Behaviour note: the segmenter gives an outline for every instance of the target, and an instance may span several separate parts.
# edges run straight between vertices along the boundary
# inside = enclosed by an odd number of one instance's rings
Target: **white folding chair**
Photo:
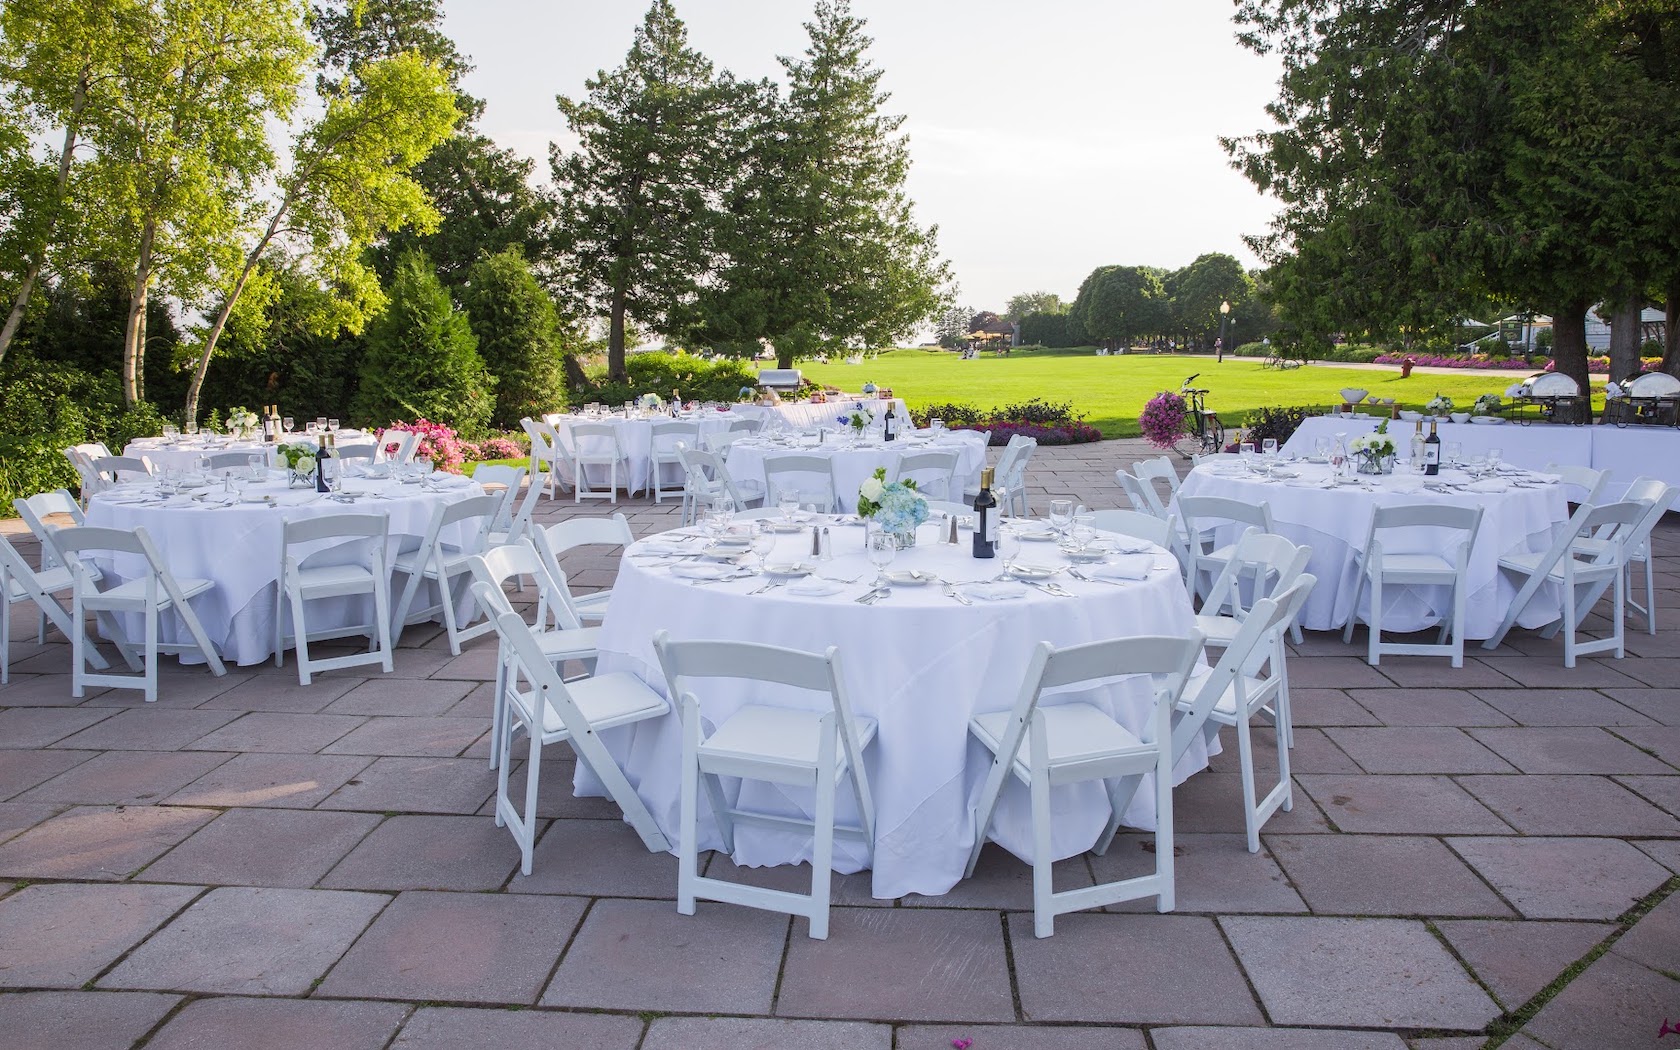
[[[1370,593],[1368,664],[1378,667],[1381,653],[1400,655],[1449,655],[1453,668],[1463,667],[1463,629],[1468,586],[1469,557],[1479,531],[1484,508],[1426,504],[1375,507],[1364,547],[1358,556],[1355,588],[1344,632],[1344,643],[1351,642],[1361,595],[1368,585]],[[1450,606],[1441,620],[1438,642],[1432,644],[1383,642],[1381,638],[1385,585],[1447,587]],[[1411,553],[1389,552],[1382,536],[1395,528],[1414,532],[1421,529],[1444,530],[1458,535],[1432,534],[1431,550]]]
[[[242,470],[248,468],[250,456],[257,455],[266,457],[265,453],[250,451],[232,451],[209,454],[203,457],[204,465],[210,470],[215,471],[233,469],[238,469]]]
[[[609,518],[574,518],[533,530],[533,540],[541,533],[539,553],[546,553],[555,572],[559,570],[559,557],[573,548],[594,545],[623,548],[634,542],[634,535],[623,514],[619,513]],[[574,597],[567,589],[568,606],[582,624],[601,623],[611,596],[611,587],[588,594]]]
[[[1248,852],[1259,852],[1259,830],[1273,812],[1293,809],[1289,753],[1293,722],[1287,696],[1286,649],[1280,637],[1299,612],[1317,579],[1312,574],[1302,574],[1293,585],[1276,599],[1264,598],[1256,602],[1212,670],[1193,673],[1178,706],[1180,717],[1174,728],[1174,757],[1184,754],[1193,735],[1207,723],[1235,728],[1237,734]],[[1263,798],[1258,798],[1250,722],[1254,716],[1270,709],[1277,738],[1278,780]]]
[[[1091,526],[1098,530],[1142,540],[1170,551],[1176,546],[1176,535],[1173,517],[1169,515],[1163,519],[1145,511],[1117,509],[1095,511],[1091,515]]]
[[[726,432],[740,436],[749,436],[758,434],[762,431],[766,422],[766,417],[761,417],[757,419],[745,419],[731,420]]]
[[[1651,532],[1680,494],[1680,490],[1657,479],[1641,477],[1629,485],[1623,500],[1645,504],[1649,508],[1646,520],[1638,523],[1629,539],[1626,560],[1627,581],[1624,600],[1627,607],[1643,616],[1648,634],[1656,634],[1654,594],[1654,574],[1650,540]],[[1636,564],[1643,567],[1645,603],[1641,604],[1634,599],[1634,571]],[[1602,541],[1595,537],[1577,538],[1576,550],[1593,551]]]
[[[41,625],[38,629],[38,644],[45,643],[45,624],[50,623],[70,640],[79,627],[55,595],[74,586],[70,569],[62,564],[37,570],[32,568],[5,536],[0,533],[0,595],[6,599],[0,606],[0,685],[9,682],[11,627],[10,605],[32,600],[39,609]],[[90,645],[86,651],[97,669],[105,670],[110,664]],[[88,565],[87,571],[97,574],[98,570]]]
[[[1122,467],[1115,471],[1116,480],[1134,511],[1154,515],[1155,508],[1146,492],[1146,488],[1142,482]]]
[[[174,578],[144,528],[131,531],[85,526],[55,530],[53,540],[73,579],[71,623],[82,625],[88,612],[94,613],[134,674],[89,673],[86,669],[92,646],[83,630],[70,631],[73,654],[72,696],[83,697],[87,685],[142,689],[147,703],[157,700],[157,662],[161,652],[199,651],[216,677],[226,674],[226,668],[189,603],[191,599],[214,588],[213,581]],[[145,562],[144,575],[120,584],[111,584],[112,574],[96,574],[83,558],[84,553],[107,552],[137,556]],[[159,640],[159,616],[173,610],[192,639],[191,643],[164,643]],[[128,640],[117,614],[133,614],[143,617],[144,640],[138,645]]]
[[[1561,618],[1541,633],[1550,638],[1561,628],[1564,633],[1564,667],[1574,667],[1578,655],[1611,650],[1617,659],[1624,657],[1624,626],[1628,545],[1637,527],[1651,510],[1645,504],[1625,501],[1598,506],[1583,503],[1560,530],[1551,548],[1545,552],[1508,555],[1499,558],[1499,570],[1523,581],[1498,630],[1482,643],[1484,649],[1496,648],[1544,584],[1553,584],[1560,593]],[[1607,588],[1614,588],[1611,636],[1584,642],[1577,640],[1578,628]],[[1586,551],[1576,547],[1583,539],[1595,540]]]
[[[491,620],[513,610],[502,589],[510,578],[522,586],[529,577],[538,593],[535,621],[530,627],[541,651],[558,672],[568,660],[583,664],[587,673],[593,673],[597,656],[598,627],[582,627],[571,608],[564,575],[530,541],[541,541],[540,531],[527,538],[468,559],[469,567],[475,581],[492,587],[500,601],[484,609]],[[508,720],[505,687],[515,654],[500,639],[492,714],[491,768],[497,768],[504,756],[504,745],[511,745],[511,729]]]
[[[958,502],[943,500],[928,500],[927,503],[930,516],[936,516],[941,514],[960,517],[974,515],[974,510],[971,506]]]
[[[955,477],[959,462],[959,454],[954,451],[925,451],[901,455],[895,468],[889,475],[889,481],[901,481],[907,478],[915,480],[918,491],[926,497],[949,501],[961,492],[955,484]]]
[[[1557,475],[1563,484],[1578,487],[1586,492],[1584,498],[1573,503],[1598,505],[1601,501],[1604,490],[1610,480],[1612,472],[1608,469],[1602,470],[1576,465],[1549,463],[1545,469],[1546,473]]]
[[[150,477],[154,472],[151,461],[143,455],[138,457],[120,456],[110,456],[94,459],[92,463],[93,469],[109,483],[113,484],[128,480],[133,480],[135,475],[142,477]]]
[[[1007,470],[999,470],[995,475],[998,481],[1007,491],[1009,498],[1009,513],[1025,517],[1031,514],[1027,491],[1026,473],[1031,460],[1038,447],[1037,439],[1017,435],[1010,438],[1008,447],[1017,451]]]
[[[494,629],[490,623],[461,628],[456,621],[454,579],[469,572],[468,559],[485,547],[503,497],[482,494],[436,507],[420,546],[414,550],[398,554],[392,561],[392,571],[406,576],[406,582],[393,616],[392,638],[399,639],[407,623],[430,618],[442,610],[451,654],[460,655],[460,642],[482,635]],[[445,528],[474,520],[478,522],[477,535],[465,545],[457,547],[444,541],[441,534]],[[438,586],[439,604],[416,611],[411,608],[420,587],[428,579]]]
[[[42,570],[63,565],[49,537],[55,528],[86,525],[85,515],[79,503],[63,488],[26,497],[13,498],[13,507],[40,544],[38,565]]]
[[[700,443],[700,429],[697,423],[678,421],[652,423],[650,441],[650,467],[656,504],[661,503],[665,494],[685,491],[686,473],[678,453],[678,447],[697,447]],[[671,488],[665,486],[666,467],[675,467],[683,480],[683,485]]]
[[[1254,526],[1267,533],[1274,532],[1274,525],[1268,502],[1252,504],[1229,498],[1212,496],[1180,496],[1177,501],[1178,511],[1184,523],[1187,540],[1187,583],[1193,595],[1203,595],[1201,573],[1208,572],[1210,580],[1220,572],[1229,558],[1234,544],[1218,544],[1216,529],[1233,523]]]
[[[517,502],[513,505],[511,518],[505,528],[493,528],[488,537],[488,545],[493,547],[515,542],[527,534],[531,526],[537,501],[543,490],[542,480],[536,475],[525,476],[524,468],[519,468],[521,476],[525,478],[524,496],[517,496]],[[510,491],[518,489],[517,484],[511,487]]]
[[[511,530],[515,504],[518,502],[520,485],[526,475],[526,468],[504,465],[487,464],[476,467],[472,476],[474,482],[490,490],[495,486],[501,487],[489,492],[501,501],[492,526],[492,534]]]
[[[802,504],[806,495],[818,496],[827,501],[822,510],[831,513],[836,502],[831,459],[820,456],[789,453],[764,456],[763,464],[767,501],[774,501],[776,493],[785,488],[794,488],[802,494]]]
[[[620,440],[618,428],[606,423],[574,423],[570,428],[570,435],[574,468],[574,502],[579,503],[584,498],[608,498],[613,504],[617,502],[621,464],[628,476],[628,463]],[[590,466],[605,467],[608,477],[608,489],[602,490],[594,487],[587,476]]]
[[[374,442],[358,442],[360,443],[338,444],[333,448],[333,457],[343,462],[357,461],[372,464],[378,459],[379,445]]]
[[[675,642],[662,630],[653,639],[672,696],[678,698],[682,722],[683,745],[678,896],[678,913],[693,915],[699,898],[808,917],[811,938],[827,938],[834,840],[837,836],[860,842],[873,855],[874,809],[863,754],[877,733],[875,720],[852,714],[836,647],[819,654],[754,643],[721,641]],[[702,877],[698,873],[699,797],[703,782],[726,853],[733,853],[736,824],[812,833],[813,837],[812,886],[809,896]],[[733,679],[828,694],[828,707],[821,711],[754,703],[740,705],[707,736],[695,689],[698,679]],[[753,779],[815,794],[814,820],[805,820],[742,810],[727,802],[722,777]],[[836,798],[839,782],[849,778],[859,817],[858,826],[836,825]]]
[[[1034,933],[1039,938],[1052,936],[1055,916],[1153,895],[1160,913],[1175,907],[1172,789],[1172,717],[1190,672],[1200,654],[1202,639],[1194,630],[1186,637],[1141,637],[1107,640],[1058,649],[1046,641],[1038,643],[1014,708],[972,717],[969,733],[992,754],[992,764],[975,810],[974,838],[964,877],[973,875],[1003,789],[1012,780],[1027,786],[1031,797]],[[1052,889],[1052,788],[1092,780],[1104,780],[1112,813],[1091,852],[1105,854],[1134,795],[1146,776],[1155,778],[1156,870],[1148,875],[1058,892]],[[1088,701],[1043,704],[1044,693],[1136,675],[1155,675],[1153,708],[1145,731],[1135,734]]]
[[[84,502],[104,489],[108,484],[93,467],[93,459],[77,447],[68,447],[61,450],[78,475],[80,498]]]
[[[682,523],[688,525],[693,523],[702,505],[721,495],[728,495],[739,509],[748,507],[763,500],[765,494],[758,490],[755,483],[744,479],[738,482],[729,471],[721,454],[699,449],[678,449],[678,455],[684,466],[687,477]]]
[[[1013,437],[1000,454],[994,467],[994,495],[998,489],[1007,489],[1007,481],[1014,469],[1014,465],[1023,453],[1024,445],[1017,445]],[[963,499],[971,505],[979,490],[977,486],[964,488]],[[1003,504],[1000,499],[1000,510],[1013,513],[1012,504]]]
[[[386,674],[393,670],[390,598],[390,573],[385,569],[388,516],[379,514],[334,514],[285,522],[283,530],[282,560],[276,596],[274,658],[276,667],[283,666],[288,637],[295,643],[300,684],[309,685],[315,672],[378,663]],[[364,623],[314,632],[308,627],[307,604],[315,600],[363,596],[372,598],[372,617]],[[368,651],[323,659],[310,657],[309,642],[362,635],[369,639]],[[290,608],[292,635],[285,632],[285,615]]]
[[[724,432],[709,432],[702,435],[700,440],[705,450],[720,456],[726,455],[729,446],[738,441],[753,437],[752,431],[745,429],[732,429],[740,424],[734,423],[731,430]]]
[[[666,700],[628,672],[617,672],[570,683],[563,682],[540,648],[529,627],[518,614],[508,610],[491,619],[495,630],[511,659],[509,673],[502,689],[507,707],[501,742],[492,745],[505,750],[498,773],[497,823],[508,827],[521,847],[521,874],[531,874],[543,747],[562,742],[570,744],[579,761],[598,778],[650,852],[668,852],[671,845],[598,736],[602,731],[667,714],[670,708]],[[523,813],[514,803],[508,788],[513,722],[527,728],[526,778]],[[478,580],[471,587],[486,610],[506,601],[500,591]]]
[[[396,464],[406,464],[412,460],[420,437],[419,433],[414,431],[386,431],[378,438],[376,462],[388,462]]]
[[[573,480],[577,477],[575,464],[571,463],[569,451],[563,446],[553,425],[544,421],[539,421],[526,417],[521,420],[521,425],[530,440],[529,476],[536,482],[545,463],[547,470],[544,484],[552,501],[562,481],[561,463],[571,466]]]
[[[1176,469],[1169,457],[1163,456],[1140,461],[1133,465],[1133,473],[1147,493],[1154,511],[1160,516],[1165,516],[1166,510],[1179,495],[1180,483]],[[1166,499],[1161,498],[1157,482],[1166,484]]]

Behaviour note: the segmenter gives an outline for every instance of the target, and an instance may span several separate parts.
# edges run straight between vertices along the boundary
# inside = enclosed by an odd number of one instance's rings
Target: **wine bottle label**
[[[1426,444],[1424,452],[1424,462],[1428,464],[1438,464],[1440,461],[1440,447],[1438,442],[1434,444]]]
[[[982,531],[981,534],[987,542],[996,544],[998,537],[997,529],[998,523],[998,509],[994,506],[985,508],[980,514],[979,526]]]

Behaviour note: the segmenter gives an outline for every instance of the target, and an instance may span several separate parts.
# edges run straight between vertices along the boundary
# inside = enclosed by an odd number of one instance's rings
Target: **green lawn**
[[[1398,368],[1379,370],[1311,366],[1285,371],[1264,368],[1258,360],[1229,358],[1218,364],[1211,358],[1145,354],[1099,357],[1090,351],[1020,351],[1001,359],[988,354],[977,360],[960,361],[953,352],[903,349],[884,353],[862,365],[799,363],[807,378],[856,392],[866,380],[890,387],[912,407],[934,403],[968,403],[983,409],[1038,398],[1051,402],[1071,402],[1075,411],[1110,438],[1138,435],[1137,417],[1147,399],[1163,389],[1177,390],[1189,374],[1201,373],[1196,385],[1210,390],[1206,402],[1229,427],[1244,422],[1247,411],[1264,406],[1327,406],[1341,401],[1338,391],[1345,387],[1365,388],[1371,395],[1396,398],[1403,407],[1419,408],[1439,391],[1466,411],[1480,393],[1501,393],[1528,373],[1449,375],[1417,374],[1401,380]]]

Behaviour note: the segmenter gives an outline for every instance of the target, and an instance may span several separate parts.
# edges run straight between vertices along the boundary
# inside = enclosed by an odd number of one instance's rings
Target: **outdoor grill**
[[[781,392],[793,391],[799,388],[802,382],[802,372],[798,369],[775,369],[760,369],[758,376],[758,385],[764,388],[771,389]]]
[[[1580,387],[1572,377],[1556,372],[1541,372],[1527,378],[1520,385],[1516,398],[1518,404],[1537,405],[1547,421],[1556,421],[1558,408],[1563,407],[1573,409],[1581,399]],[[1584,422],[1577,413],[1570,411],[1568,421],[1578,423]]]
[[[1608,400],[1619,407],[1615,420],[1620,427],[1633,423],[1680,425],[1680,379],[1663,372],[1646,372],[1622,384],[1622,396]]]

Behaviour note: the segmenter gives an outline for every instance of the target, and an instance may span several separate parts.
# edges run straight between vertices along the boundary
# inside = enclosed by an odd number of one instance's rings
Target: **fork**
[[[943,580],[939,580],[942,586],[944,594],[964,605],[972,605],[972,600],[957,590],[954,584],[949,581]]]

